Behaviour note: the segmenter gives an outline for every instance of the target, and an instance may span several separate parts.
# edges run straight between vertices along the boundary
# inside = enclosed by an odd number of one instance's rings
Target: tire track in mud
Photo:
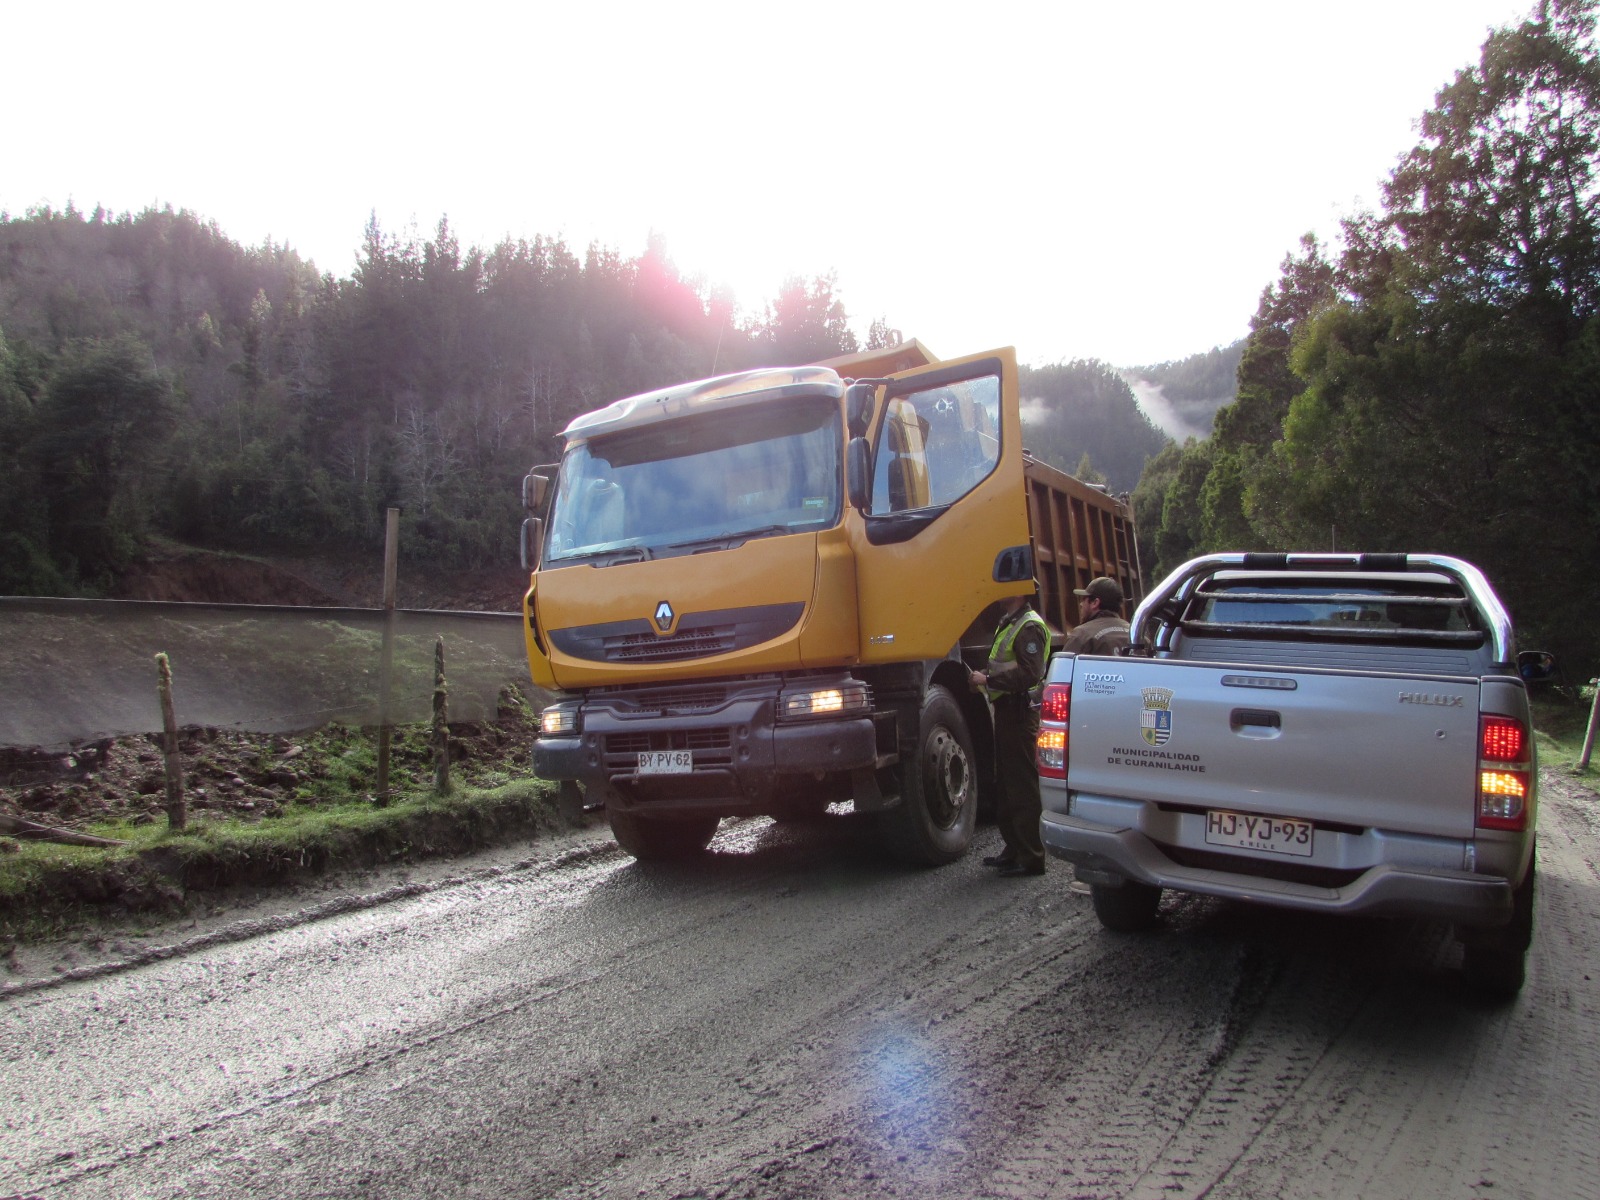
[[[1497,1006],[1463,991],[1449,972],[1427,976],[1359,1012],[1292,1103],[1209,1195],[1311,1197],[1414,1195],[1600,1196],[1600,1168],[1593,1131],[1600,1122],[1600,1054],[1594,931],[1600,924],[1600,894],[1593,885],[1596,842],[1585,830],[1593,813],[1562,798],[1547,807],[1540,835],[1541,888],[1528,984],[1514,1005]],[[1454,967],[1454,957],[1445,955],[1439,965]]]
[[[894,914],[908,929],[884,931],[881,941],[898,949],[861,975],[824,1010],[810,1012],[798,1027],[769,1029],[775,1054],[752,1054],[738,1068],[756,1120],[735,1131],[726,1125],[697,1134],[672,1156],[692,1164],[664,1180],[624,1172],[569,1188],[561,1196],[631,1195],[638,1189],[680,1196],[827,1196],[862,1193],[893,1195],[963,1194],[953,1181],[971,1176],[971,1164],[983,1156],[986,1113],[1012,1105],[1013,1077],[1030,1073],[1009,1044],[991,1048],[993,1030],[1005,1028],[1039,991],[1054,989],[1072,961],[1097,939],[1080,906],[1053,893],[1039,903],[1016,909],[1006,902],[999,921],[960,927],[929,945],[917,913]]]
[[[920,1048],[924,1063],[877,1093],[862,1088],[858,1063],[813,1081],[816,1092],[837,1094],[837,1103],[803,1115],[801,1133],[785,1151],[757,1156],[735,1174],[698,1175],[680,1195],[744,1195],[936,1194],[944,1196],[1037,1196],[1051,1194],[1063,1175],[1062,1140],[1033,1137],[1040,1122],[1067,1127],[1075,1185],[1086,1194],[1115,1193],[1148,1162],[1151,1124],[1176,1132],[1225,1049],[1241,1004],[1235,975],[1199,961],[1211,951],[1185,947],[1177,940],[1125,939],[1103,935],[1082,903],[1041,941],[1024,933],[1010,949],[990,935],[957,951],[973,957],[963,979],[937,956],[906,972],[904,997],[868,1016],[921,1020],[895,1044],[878,1048],[884,1061]],[[1160,1032],[1152,1038],[1128,1037],[1129,1023]],[[1196,1020],[1196,1011],[1211,1011],[1216,1019]],[[831,1014],[818,1024],[837,1027]]]
[[[1600,928],[1600,888],[1596,888],[1596,810],[1592,796],[1560,794],[1549,802],[1540,836],[1541,892],[1528,986],[1515,1005],[1497,1006],[1470,993],[1455,973],[1460,954],[1440,926],[1324,922],[1216,907],[1190,900],[1195,927],[1175,935],[1203,939],[1227,935],[1235,917],[1244,935],[1217,969],[1234,977],[1232,990],[1212,992],[1188,1029],[1170,1025],[1141,1062],[1125,1047],[1079,1063],[1071,1105],[1055,1104],[1015,1144],[982,1195],[1086,1198],[1225,1197],[1600,1196],[1600,1154],[1592,1132],[1600,1123],[1600,1053],[1594,929]],[[1168,898],[1165,923],[1182,926],[1185,913]],[[1285,940],[1297,927],[1303,944]]]
[[[1018,1148],[992,1180],[988,1194],[1000,1197],[1098,1197],[1195,1195],[1236,1151],[1237,1131],[1259,1128],[1303,1080],[1320,1053],[1320,1042],[1337,1007],[1329,988],[1321,1019],[1298,1027],[1271,1010],[1285,967],[1279,955],[1251,946],[1236,946],[1210,966],[1185,962],[1210,985],[1191,992],[1189,1020],[1170,1022],[1153,1045],[1145,1047],[1137,1026],[1122,1025],[1123,1042],[1078,1063],[1072,1080],[1078,1102],[1071,1114],[1059,1110],[1030,1132],[1028,1153]],[[1184,899],[1166,919],[1182,923],[1183,907],[1200,904]],[[1215,956],[1215,946],[1197,946],[1197,953]],[[1265,1045],[1260,1035],[1264,1026],[1273,1030]]]

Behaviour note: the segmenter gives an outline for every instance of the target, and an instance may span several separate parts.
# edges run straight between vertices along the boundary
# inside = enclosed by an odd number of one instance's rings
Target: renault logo
[[[665,634],[671,627],[676,616],[669,602],[663,600],[658,605],[654,614],[654,619],[659,631]]]

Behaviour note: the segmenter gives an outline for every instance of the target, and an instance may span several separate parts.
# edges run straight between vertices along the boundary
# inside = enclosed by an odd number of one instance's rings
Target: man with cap
[[[1039,719],[1032,695],[1043,679],[1050,652],[1050,631],[1042,616],[1030,607],[1026,595],[1012,599],[997,628],[985,671],[970,671],[969,686],[990,695],[993,706],[998,793],[995,817],[1005,844],[1001,852],[983,859],[985,865],[998,868],[1003,875],[1042,875],[1047,861],[1040,833],[1042,806],[1035,758]]]
[[[1108,577],[1097,577],[1086,586],[1073,592],[1079,599],[1079,624],[1066,636],[1061,649],[1062,653],[1110,655],[1129,645],[1129,624],[1122,618],[1123,592],[1116,580]]]

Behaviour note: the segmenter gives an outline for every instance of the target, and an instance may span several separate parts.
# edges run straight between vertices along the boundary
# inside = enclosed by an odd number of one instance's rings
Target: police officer
[[[1035,758],[1039,719],[1032,695],[1043,679],[1049,655],[1050,631],[1042,616],[1030,607],[1026,595],[1013,598],[995,634],[986,670],[969,672],[969,685],[987,693],[993,702],[998,785],[997,823],[1005,843],[1001,853],[984,858],[984,865],[998,868],[1003,875],[1039,875],[1045,872],[1047,860],[1040,835],[1041,799]]]
[[[1067,636],[1062,645],[1062,653],[1109,655],[1129,645],[1130,626],[1120,615],[1124,599],[1121,587],[1112,577],[1098,577],[1073,593],[1079,598],[1079,623]]]

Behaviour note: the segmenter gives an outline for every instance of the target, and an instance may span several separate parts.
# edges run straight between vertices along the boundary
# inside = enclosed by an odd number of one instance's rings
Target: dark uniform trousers
[[[993,703],[999,795],[996,812],[996,821],[1007,848],[1024,868],[1042,867],[1047,860],[1039,829],[1042,810],[1039,780],[1035,763],[1039,718],[1026,693],[999,695]]]

